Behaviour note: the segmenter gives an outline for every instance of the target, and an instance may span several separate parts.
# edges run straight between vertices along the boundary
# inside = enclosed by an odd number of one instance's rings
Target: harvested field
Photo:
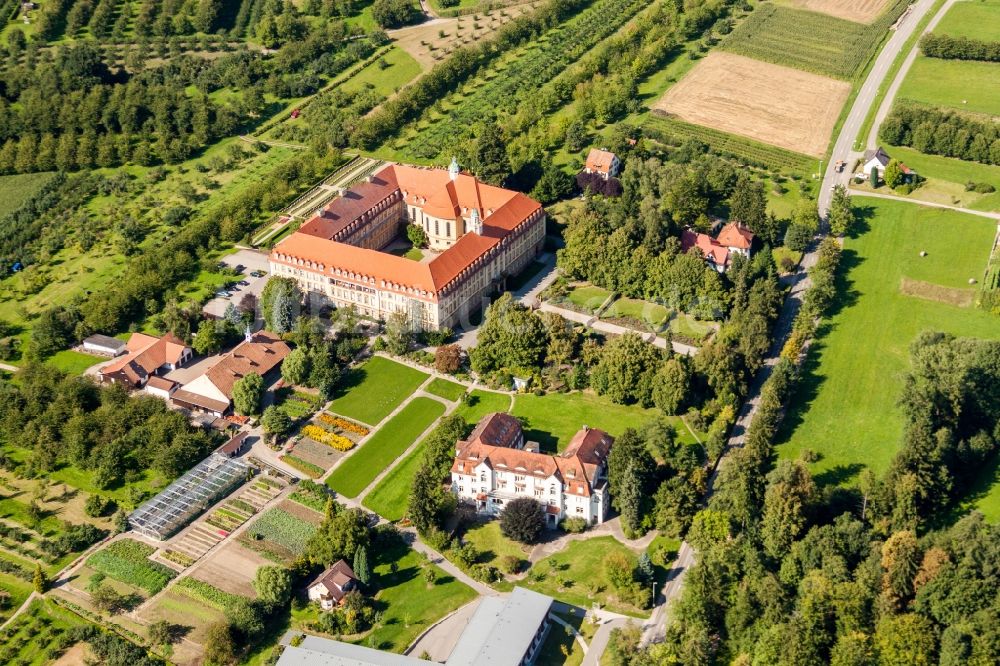
[[[787,0],[788,4],[797,8],[821,13],[844,19],[861,23],[870,23],[880,15],[884,9],[889,0]]]
[[[850,85],[845,82],[724,52],[712,52],[654,105],[654,109],[693,124],[714,128],[798,152],[819,157],[824,154],[839,113],[850,92]]]
[[[269,560],[233,541],[227,544],[220,550],[210,556],[191,576],[227,592],[253,598],[255,593],[252,583],[255,573],[260,566],[272,564]]]
[[[962,307],[969,307],[973,304],[977,290],[973,288],[963,288],[949,287],[903,277],[901,281],[900,290],[902,294]]]

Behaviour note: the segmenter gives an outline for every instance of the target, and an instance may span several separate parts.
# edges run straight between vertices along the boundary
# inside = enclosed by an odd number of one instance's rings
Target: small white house
[[[877,169],[879,179],[884,179],[885,169],[892,158],[885,152],[883,148],[879,147],[874,150],[869,150],[865,152],[863,160],[862,173],[867,178],[873,169]]]
[[[347,593],[357,587],[359,581],[352,569],[344,560],[340,560],[321,573],[308,587],[308,598],[312,601],[318,602],[323,610],[331,610],[342,603]]]
[[[592,148],[589,153],[585,165],[585,173],[597,173],[605,180],[617,176],[621,167],[621,162],[617,155],[612,152],[602,149]]]
[[[117,357],[126,351],[126,342],[109,336],[99,334],[95,334],[87,338],[82,341],[82,347],[85,352],[95,354],[113,357]]]

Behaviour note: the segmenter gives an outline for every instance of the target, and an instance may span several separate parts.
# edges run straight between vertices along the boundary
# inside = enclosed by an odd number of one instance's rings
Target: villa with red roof
[[[584,172],[589,173],[595,173],[601,176],[606,180],[617,175],[621,167],[621,161],[615,153],[603,149],[593,148],[589,151],[585,164]]]
[[[747,258],[750,257],[754,236],[750,229],[737,222],[727,224],[723,227],[716,238],[695,231],[689,228],[684,229],[681,236],[681,245],[682,251],[687,252],[696,247],[705,259],[706,263],[720,273],[724,272],[728,269],[733,255],[741,255]]]
[[[170,332],[160,338],[140,333],[133,333],[125,345],[127,353],[101,368],[99,373],[101,381],[118,383],[134,389],[142,388],[150,378],[160,372],[167,372],[180,367],[193,356],[192,349]]]
[[[536,443],[525,441],[520,422],[507,413],[493,413],[482,419],[467,440],[457,442],[455,459],[451,471],[452,490],[459,499],[474,502],[479,513],[495,516],[502,512],[506,502],[522,497],[533,498],[545,506],[548,526],[555,527],[562,519],[571,517],[582,518],[592,525],[602,523],[606,517],[610,501],[607,478],[607,459],[614,440],[606,432],[585,426],[577,432],[563,453],[555,455],[540,452]]]
[[[354,305],[363,315],[384,320],[393,312],[406,311],[414,325],[426,331],[455,326],[482,306],[483,298],[522,270],[542,250],[545,234],[545,213],[540,204],[520,193],[486,184],[461,171],[455,159],[447,170],[390,164],[374,174],[367,181],[349,189],[273,248],[269,258],[272,275],[295,278],[303,291],[336,307]],[[399,238],[406,224],[416,224],[426,232],[429,247],[421,261],[385,252]]]

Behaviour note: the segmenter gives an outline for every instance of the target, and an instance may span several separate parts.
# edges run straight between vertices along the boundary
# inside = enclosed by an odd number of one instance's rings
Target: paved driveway
[[[244,294],[250,293],[259,298],[268,278],[267,273],[262,277],[251,277],[250,273],[258,270],[267,272],[269,267],[266,254],[255,250],[241,249],[223,258],[220,262],[232,267],[243,266],[243,274],[240,279],[250,282],[248,286],[234,286],[231,290],[233,295],[229,298],[217,297],[209,301],[203,308],[203,313],[208,316],[222,319],[229,304],[233,303],[238,305]]]

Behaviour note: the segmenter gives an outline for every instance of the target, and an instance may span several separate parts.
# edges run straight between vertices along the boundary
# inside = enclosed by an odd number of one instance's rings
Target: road
[[[850,173],[837,173],[834,162],[839,159],[850,161],[855,140],[893,63],[925,14],[931,9],[936,0],[918,0],[881,51],[860,90],[834,145],[834,149],[823,178],[819,199],[820,216],[825,220],[829,207],[833,186],[837,184],[847,185]],[[709,481],[706,501],[710,496],[719,472],[726,464],[728,452],[743,445],[746,432],[757,410],[761,389],[779,358],[780,354],[802,302],[803,295],[811,284],[806,272],[817,260],[815,247],[804,256],[800,271],[796,273],[773,332],[773,341],[764,365],[757,374],[731,433],[725,450]],[[668,604],[679,595],[686,571],[695,561],[693,548],[685,541],[681,545],[669,579],[658,599],[659,603],[651,617],[643,626],[643,644],[662,641],[665,635]]]
[[[886,43],[861,87],[835,143],[823,177],[818,204],[821,217],[825,218],[828,211],[834,185],[838,184],[847,185],[850,177],[849,168],[845,168],[842,173],[837,172],[835,166],[837,160],[845,160],[850,165],[857,156],[853,149],[854,143],[888,73],[905,44],[912,35],[923,17],[932,7],[936,0],[917,0]]]

